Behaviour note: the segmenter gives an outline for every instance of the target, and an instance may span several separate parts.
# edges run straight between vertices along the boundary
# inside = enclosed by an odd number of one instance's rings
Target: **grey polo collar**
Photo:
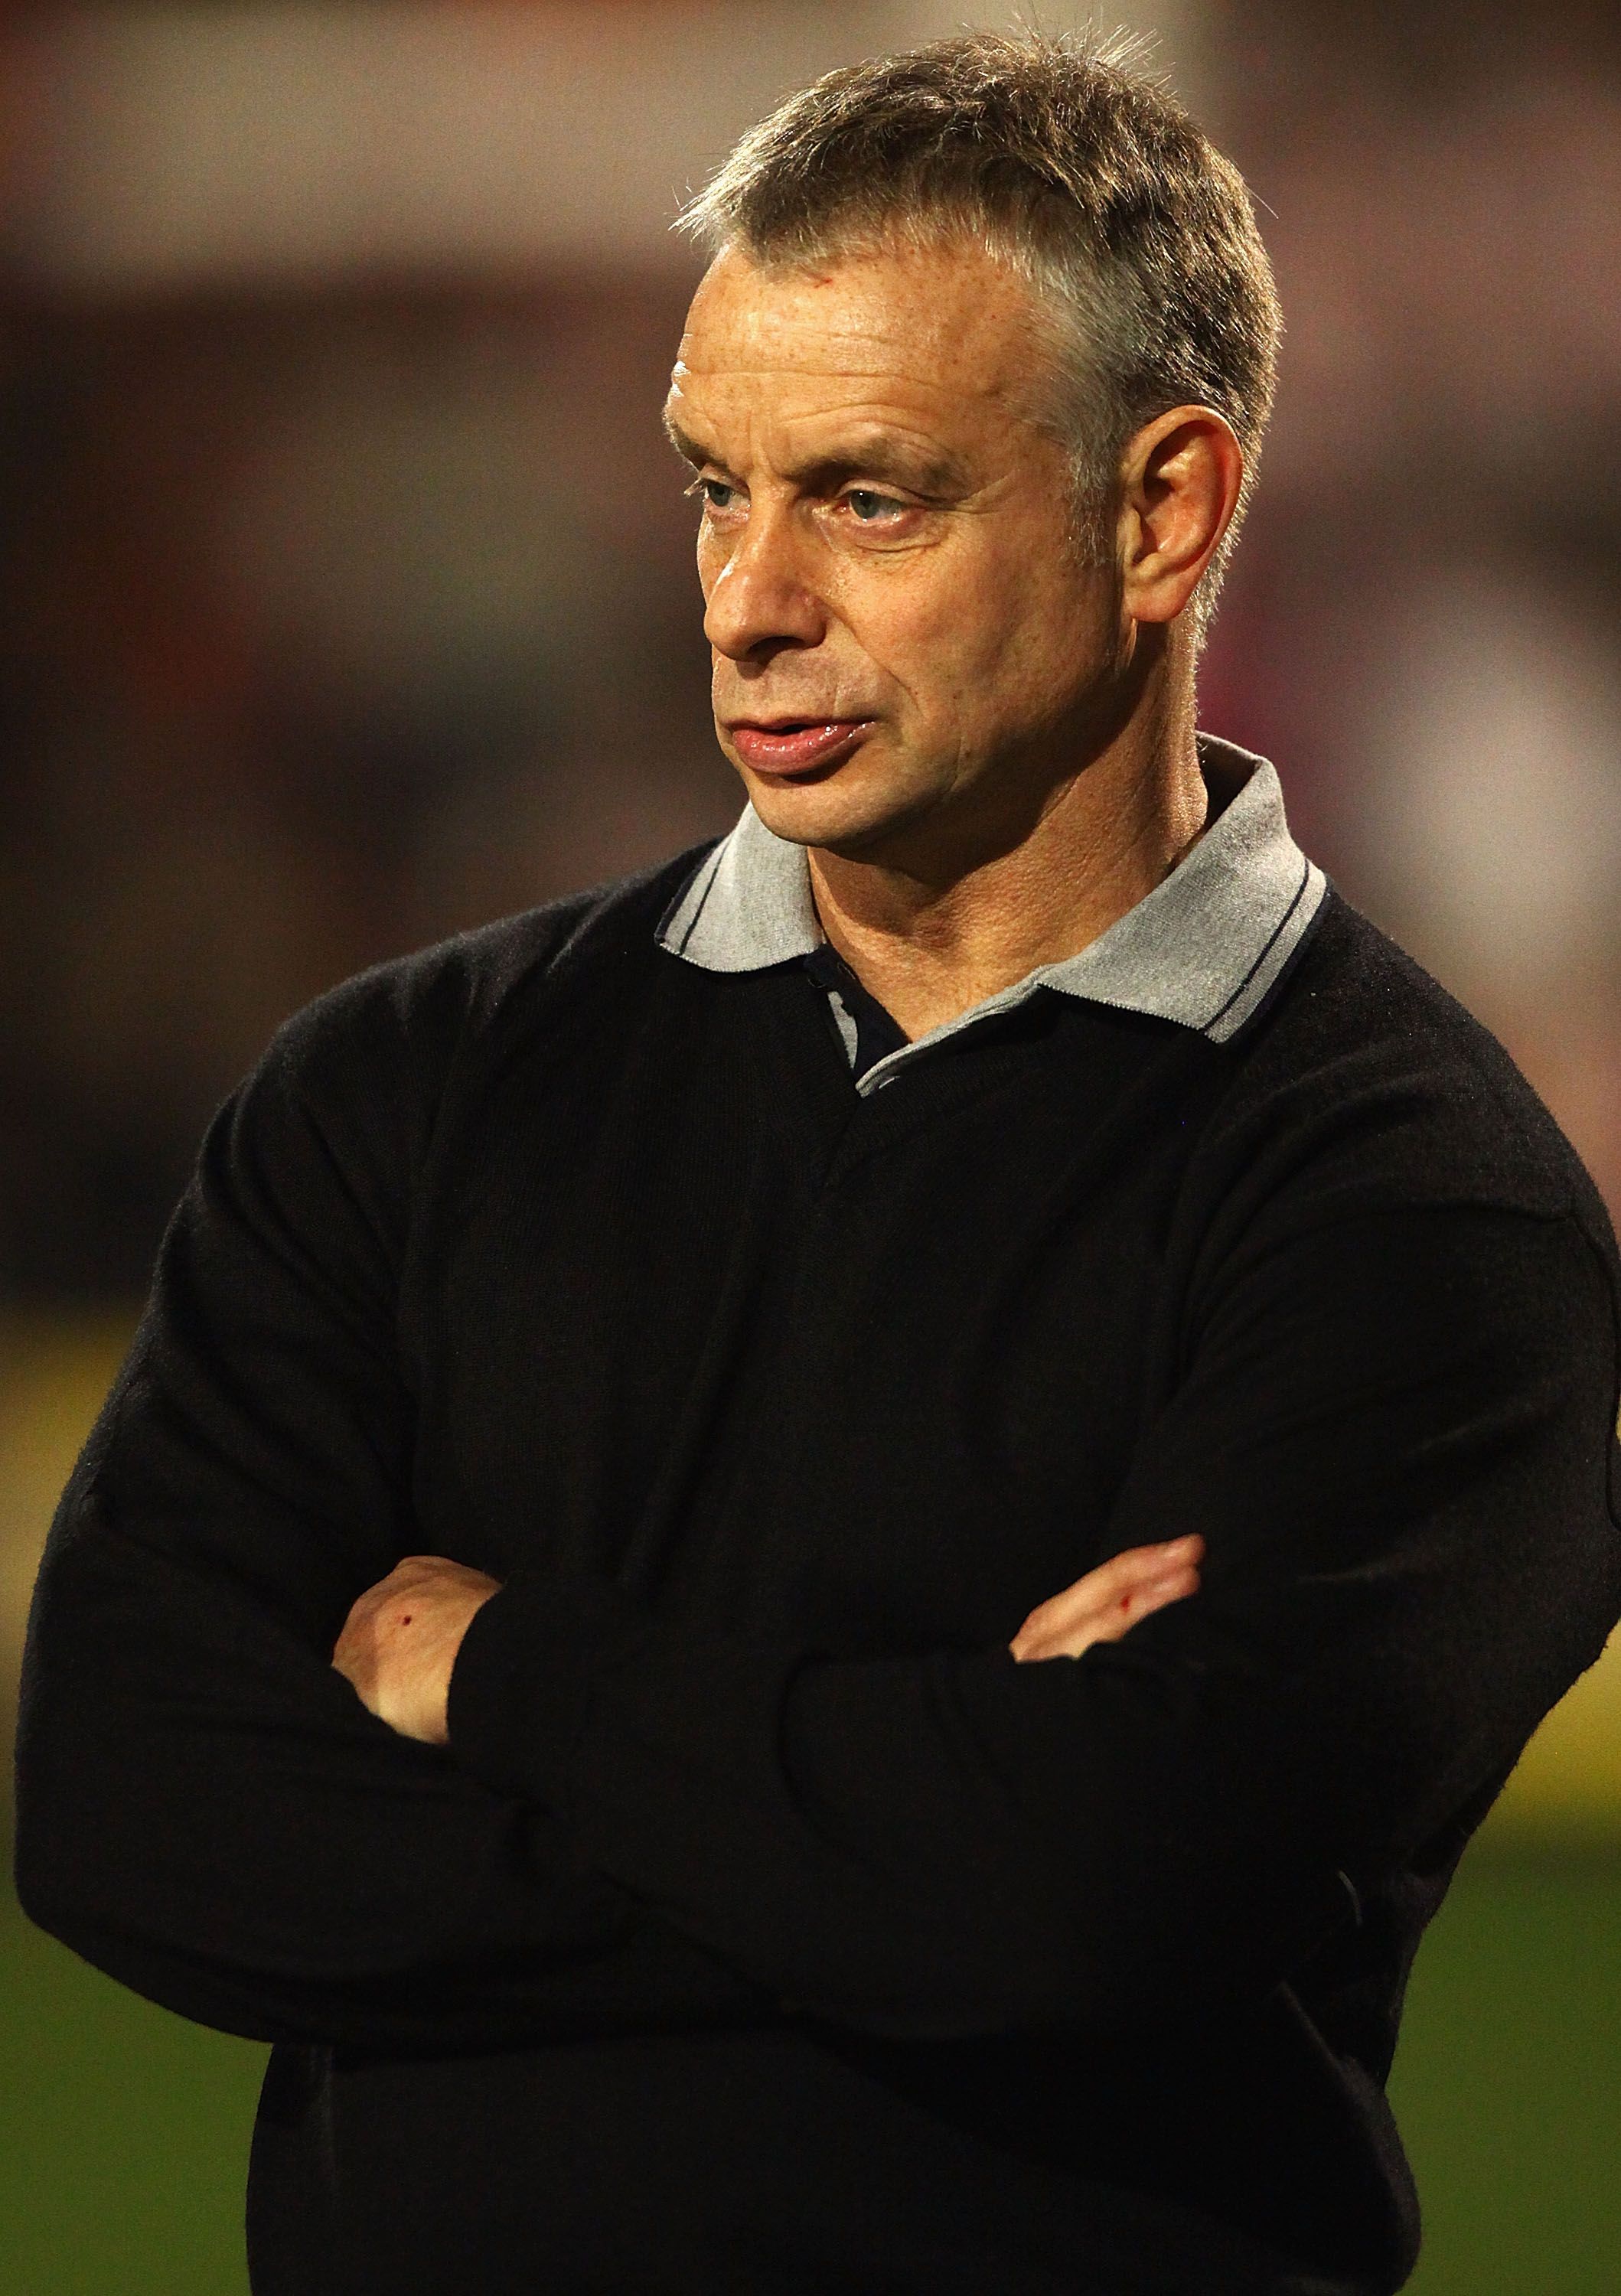
[[[1233,792],[1185,858],[1166,879],[1079,955],[1045,966],[873,1065],[860,1081],[864,1092],[885,1081],[901,1062],[992,1013],[1009,1010],[1042,988],[1177,1021],[1219,1043],[1226,1041],[1254,1014],[1312,923],[1327,890],[1323,873],[1298,849],[1288,829],[1278,777],[1270,762],[1203,734],[1199,751],[1208,782]],[[805,849],[769,831],[749,807],[677,898],[659,929],[661,945],[687,962],[720,973],[748,972],[806,956],[823,939],[814,904]]]

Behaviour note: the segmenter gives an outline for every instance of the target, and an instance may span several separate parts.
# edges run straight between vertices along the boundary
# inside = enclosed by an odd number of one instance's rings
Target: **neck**
[[[1045,964],[1079,954],[1167,876],[1204,829],[1208,798],[1197,759],[1191,676],[1185,680],[1153,679],[1127,719],[1096,747],[1083,745],[1079,762],[1044,777],[1021,821],[931,824],[928,834],[903,832],[880,854],[849,857],[812,847],[808,857],[816,907],[828,939],[911,1038],[921,1036]]]

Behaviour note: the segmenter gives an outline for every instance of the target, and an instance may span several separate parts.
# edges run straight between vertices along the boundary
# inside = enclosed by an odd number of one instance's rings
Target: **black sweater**
[[[276,2043],[256,2139],[249,2236],[261,2296],[1153,2296],[1394,2290],[1412,2266],[1417,2216],[1383,2091],[1410,1956],[1466,1840],[1540,1716],[1599,1651],[1618,1609],[1617,1264],[1602,1209],[1554,1126],[1493,1041],[1332,894],[1282,986],[1232,1040],[1050,992],[948,1040],[862,1099],[799,964],[723,977],[677,962],[653,937],[690,859],[649,879],[504,923],[349,983],[292,1022],[211,1129],[133,1353],[64,1498],[30,1627],[19,1770],[19,1885],[31,1915],[113,1975],[186,2015]],[[327,1663],[353,1598],[407,1552],[450,1554],[507,1582],[471,1626],[454,1676],[447,1752],[394,1737]],[[1029,1607],[1119,1548],[1197,1529],[1208,1542],[1204,1590],[1079,1660],[1015,1666],[1004,1646]]]

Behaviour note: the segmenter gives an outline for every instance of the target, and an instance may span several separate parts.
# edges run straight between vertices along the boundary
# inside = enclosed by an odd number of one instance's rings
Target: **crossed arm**
[[[431,1745],[448,1742],[447,1707],[452,1673],[466,1630],[485,1602],[501,1590],[498,1580],[443,1556],[409,1556],[355,1601],[337,1644],[332,1662],[372,1713],[401,1735]],[[1119,1641],[1141,1619],[1197,1591],[1204,1540],[1194,1535],[1127,1550],[1090,1571],[1031,1611],[1009,1645],[1016,1662],[1079,1657],[1096,1644]]]
[[[1572,1223],[1490,1210],[1369,1210],[1255,1250],[1209,1292],[1189,1373],[1150,1431],[1110,1522],[1119,1554],[984,1648],[845,1660],[641,1611],[611,1587],[528,1576],[503,1587],[440,1557],[406,1562],[412,1408],[398,1365],[388,1187],[271,1072],[221,1119],[168,1245],[143,1337],[62,1505],[36,1598],[19,1742],[18,1883],[34,1917],[110,1972],[184,2013],[256,2037],[407,2048],[778,2015],[784,1998],[888,2030],[962,2031],[1117,2019],[1172,1990],[1206,2003],[1275,1979],[1347,1906],[1339,1873],[1374,1885],[1505,1768],[1542,1713],[1601,1644],[1616,1609],[1616,1540],[1603,1494],[1614,1415],[1615,1338],[1608,1292]]]

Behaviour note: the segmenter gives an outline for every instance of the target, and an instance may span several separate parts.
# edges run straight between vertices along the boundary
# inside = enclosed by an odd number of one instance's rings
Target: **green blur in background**
[[[1477,1849],[1428,1939],[1415,1976],[1393,2091],[1424,2200],[1428,2240],[1413,2296],[1612,2296],[1621,2283],[1621,2178],[1615,2165],[1621,2103],[1621,1859],[1554,1860]],[[263,2049],[191,2026],[121,1990],[26,1923],[9,1898],[0,1921],[3,2105],[0,2109],[0,2289],[20,2296],[243,2296],[242,2189]]]
[[[1413,2296],[1617,2296],[1621,2268],[1621,1644],[1606,1656],[1549,1720],[1470,1853],[1417,1962],[1392,2090],[1425,2205],[1428,2240]],[[242,2226],[247,2155],[265,2049],[188,2024],[119,1988],[25,1922],[7,1888],[0,1897],[0,2296],[244,2296]],[[128,1315],[0,1319],[0,1682],[11,1695],[26,1598],[51,1508],[129,1335]]]

